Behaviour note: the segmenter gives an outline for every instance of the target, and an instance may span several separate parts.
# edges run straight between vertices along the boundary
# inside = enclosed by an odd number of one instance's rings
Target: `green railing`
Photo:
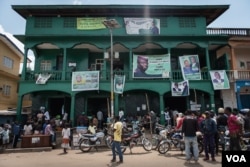
[[[63,72],[61,71],[29,71],[31,72],[27,72],[25,77],[25,81],[33,81],[37,79],[40,73],[41,74],[51,74],[51,76],[49,79],[49,80],[54,81],[63,81],[61,80],[67,81],[71,81],[72,76],[72,72],[70,71],[65,72],[65,79],[63,79]],[[149,78],[146,80],[174,80],[178,81],[179,80],[183,80],[182,73],[180,70],[175,70],[170,73],[170,78]],[[119,71],[114,71],[114,75],[125,75],[127,81],[140,80],[142,79],[134,78],[133,79],[133,75],[132,70],[128,71],[124,71],[123,70]],[[111,76],[109,71],[100,71],[100,81],[109,81]],[[210,78],[209,74],[207,71],[203,71],[202,73],[201,71],[201,80],[209,80]],[[239,76],[250,77],[249,72],[239,75]],[[228,74],[231,75],[231,74],[232,73]]]

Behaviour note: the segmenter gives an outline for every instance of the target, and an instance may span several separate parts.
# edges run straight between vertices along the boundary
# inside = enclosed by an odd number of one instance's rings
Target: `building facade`
[[[16,5],[11,7],[26,20],[26,28],[25,35],[15,35],[25,46],[25,53],[24,66],[26,65],[28,51],[33,51],[35,58],[35,71],[28,71],[24,67],[20,83],[18,103],[19,119],[22,106],[23,97],[29,93],[32,97],[32,108],[34,113],[43,105],[54,116],[61,114],[62,110],[69,113],[70,119],[76,124],[77,117],[83,112],[90,116],[95,115],[99,109],[104,112],[105,117],[111,116],[112,106],[114,106],[114,114],[117,115],[119,108],[123,108],[126,116],[144,115],[153,109],[163,122],[164,118],[163,112],[166,107],[183,112],[189,108],[193,110],[215,110],[223,105],[222,91],[232,90],[232,83],[224,90],[215,90],[211,81],[210,71],[219,70],[230,70],[229,54],[225,48],[229,47],[228,41],[230,36],[226,34],[217,34],[206,27],[228,9],[229,5],[193,6],[151,6],[133,5],[63,6],[24,6]],[[184,64],[186,59],[191,62],[192,57],[199,61],[198,72],[187,74]],[[117,76],[122,76],[124,86],[121,92],[113,93],[112,87]],[[146,58],[148,75],[136,73],[139,62]],[[173,83],[178,83],[182,90],[188,90],[186,94],[173,93]],[[104,20],[117,22],[120,26],[109,28],[105,27]],[[84,82],[78,87],[74,81],[79,74],[84,77]],[[188,89],[184,89],[185,83],[188,83]],[[39,85],[41,78],[45,81]],[[87,78],[93,73],[91,80]]]

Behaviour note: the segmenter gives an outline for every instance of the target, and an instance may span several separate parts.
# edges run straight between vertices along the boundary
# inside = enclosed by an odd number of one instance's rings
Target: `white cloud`
[[[84,3],[80,0],[74,0],[73,3],[75,5],[82,5]]]

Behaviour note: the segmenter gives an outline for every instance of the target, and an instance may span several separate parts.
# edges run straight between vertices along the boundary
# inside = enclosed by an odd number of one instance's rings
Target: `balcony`
[[[250,80],[250,70],[231,70],[227,71],[227,74],[230,82],[233,82],[237,80]]]
[[[207,28],[206,31],[207,35],[222,35],[237,36],[250,36],[250,29],[242,28]]]

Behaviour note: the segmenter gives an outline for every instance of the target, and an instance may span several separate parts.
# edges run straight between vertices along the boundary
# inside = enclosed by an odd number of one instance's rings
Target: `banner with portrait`
[[[36,81],[36,84],[46,84],[48,80],[51,76],[51,74],[39,74]]]
[[[186,80],[201,80],[201,72],[200,68],[199,59],[198,55],[187,55],[185,56],[180,56],[179,58],[180,66],[181,64],[182,75],[185,81]]]
[[[210,71],[210,75],[214,90],[229,89],[230,89],[230,86],[228,78],[225,70],[217,70],[215,71]]]
[[[99,71],[80,71],[76,72],[73,72],[72,75],[72,91],[82,91],[95,90],[99,90]]]
[[[188,96],[189,94],[189,84],[188,80],[184,80],[186,81],[178,82],[171,82],[171,90],[172,96]]]
[[[125,81],[125,75],[114,75],[114,93],[122,94],[124,89]]]
[[[138,55],[134,54],[133,57],[133,78],[169,78],[170,76],[171,69],[170,58],[170,54],[156,55]]]
[[[160,19],[152,18],[124,18],[125,27],[126,29],[126,33],[130,35],[131,34],[146,34],[159,35],[160,33]]]

